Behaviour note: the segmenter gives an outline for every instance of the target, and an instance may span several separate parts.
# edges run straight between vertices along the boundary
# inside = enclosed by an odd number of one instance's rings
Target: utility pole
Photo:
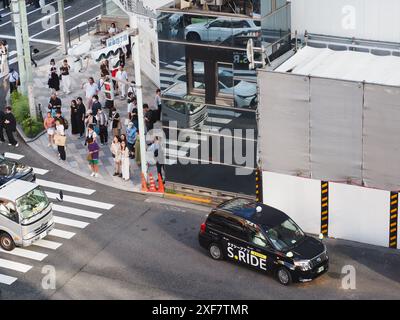
[[[17,57],[19,70],[19,76],[21,85],[20,86],[21,93],[27,95],[26,77],[24,56],[23,51],[24,53],[23,44],[21,26],[20,15],[19,4],[19,0],[11,0],[12,20],[14,26],[15,32],[15,37],[17,53]]]
[[[140,53],[139,29],[135,29],[134,44],[134,62],[135,74],[136,90],[138,113],[139,134],[140,142],[141,166],[141,170],[144,176],[146,182],[147,180],[147,170],[146,149],[145,128],[144,119],[143,104],[142,81],[141,76]]]
[[[63,53],[66,55],[68,54],[67,39],[67,34],[65,21],[65,17],[64,0],[57,0],[58,6],[59,15],[59,19],[60,39]]]
[[[33,91],[33,77],[32,72],[31,53],[29,37],[29,33],[27,16],[26,5],[25,0],[19,0],[20,21],[22,33],[23,50],[23,54],[25,62],[25,66],[26,74],[25,73],[26,80],[26,84],[27,92],[29,103],[30,114],[33,119],[37,119],[37,112],[35,104],[34,96]]]

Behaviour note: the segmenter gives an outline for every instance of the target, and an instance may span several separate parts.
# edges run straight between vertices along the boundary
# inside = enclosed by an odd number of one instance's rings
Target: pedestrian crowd
[[[114,163],[114,176],[121,178],[125,181],[129,181],[132,173],[131,160],[135,160],[138,166],[141,166],[138,114],[135,81],[129,82],[129,76],[121,60],[113,70],[110,70],[108,59],[101,61],[98,80],[93,76],[88,77],[87,81],[81,84],[82,95],[71,100],[69,104],[70,117],[68,122],[64,115],[66,110],[60,97],[63,93],[66,95],[71,93],[70,67],[67,60],[63,61],[60,67],[56,66],[55,60],[51,58],[48,76],[48,86],[51,90],[48,106],[47,115],[44,120],[44,126],[47,131],[48,139],[48,147],[57,148],[60,161],[66,161],[67,136],[66,131],[70,128],[72,136],[82,139],[82,147],[87,147],[87,160],[91,170],[91,176],[99,177],[99,164],[101,148],[110,148]],[[148,104],[143,105],[145,125],[145,134],[153,128],[155,122],[160,120],[161,114],[161,101],[160,96],[161,92],[158,88],[155,97],[154,106],[151,110]],[[127,118],[123,120],[114,102],[116,96],[127,102]],[[158,138],[147,148],[157,154],[160,147]],[[160,163],[157,169],[163,178],[163,169]]]

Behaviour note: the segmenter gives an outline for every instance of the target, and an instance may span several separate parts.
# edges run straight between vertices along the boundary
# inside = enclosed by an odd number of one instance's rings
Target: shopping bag
[[[56,134],[54,137],[55,144],[58,146],[65,146],[66,144],[66,136],[61,136],[63,135]]]

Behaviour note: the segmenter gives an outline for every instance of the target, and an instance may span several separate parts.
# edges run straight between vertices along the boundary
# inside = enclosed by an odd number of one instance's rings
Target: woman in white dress
[[[121,141],[120,147],[121,149],[121,154],[120,152],[121,160],[122,178],[124,181],[128,181],[130,178],[130,166],[129,149],[127,148],[126,141]]]
[[[121,149],[118,135],[113,138],[113,141],[110,148],[112,155],[114,159],[114,167],[115,169],[114,176],[117,176],[122,177],[121,168]]]
[[[3,76],[9,74],[8,57],[8,50],[7,45],[5,45],[1,40],[0,45],[0,72],[1,76]]]

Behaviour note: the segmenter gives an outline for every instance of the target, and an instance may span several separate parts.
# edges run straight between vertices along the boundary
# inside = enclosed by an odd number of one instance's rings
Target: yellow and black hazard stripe
[[[321,233],[325,236],[329,235],[328,234],[329,213],[329,183],[325,181],[321,181]]]
[[[398,200],[399,197],[397,192],[391,192],[390,199],[390,219],[389,230],[390,228],[389,235],[389,247],[392,248],[397,249],[398,226],[398,211],[399,203],[398,205],[399,198]]]
[[[262,178],[262,170],[258,168],[258,169],[255,170],[255,185],[256,187],[255,191],[256,195],[256,201],[260,203],[264,202],[263,201],[263,197]]]

